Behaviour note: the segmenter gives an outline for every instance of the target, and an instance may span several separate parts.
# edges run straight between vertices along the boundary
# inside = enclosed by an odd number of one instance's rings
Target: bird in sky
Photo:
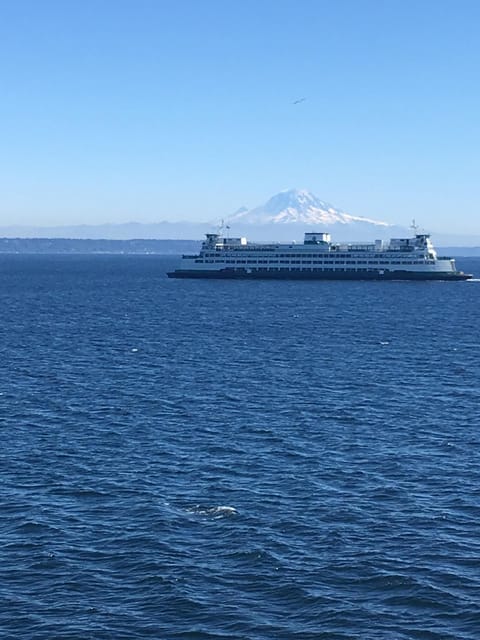
[[[301,97],[303,98],[298,99],[293,102],[294,105],[301,103],[307,99],[305,97]]]

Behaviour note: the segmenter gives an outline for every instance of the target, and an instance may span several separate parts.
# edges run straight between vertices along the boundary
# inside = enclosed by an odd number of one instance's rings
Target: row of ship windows
[[[319,257],[318,253],[313,254],[303,253],[300,254],[298,253],[275,254],[275,258],[315,258]],[[328,257],[339,259],[340,258],[363,257],[350,253],[344,254],[335,252],[334,256],[330,254]],[[218,258],[220,253],[224,253],[223,249],[215,253],[207,253],[201,254],[207,258]],[[384,258],[390,258],[398,256],[392,256],[392,251],[387,254],[378,254],[377,256],[379,259]],[[239,250],[243,252],[248,251],[244,246]],[[257,249],[250,249],[251,252],[256,252],[259,250]]]
[[[319,271],[323,272],[328,271],[341,272],[345,271],[366,272],[372,272],[376,273],[383,271],[375,268],[367,268],[357,267],[353,269],[350,269],[346,267],[342,268],[334,267],[322,267],[305,269],[298,267],[290,267],[287,271],[306,271],[315,272]],[[250,270],[254,272],[269,271],[273,271],[278,272],[286,269],[275,267],[257,267]],[[225,270],[229,271],[230,270],[235,271],[238,269],[234,267],[229,267]],[[387,269],[386,271],[392,271]]]
[[[359,261],[350,260],[346,264],[344,260],[260,260],[255,260],[251,259],[247,260],[237,260],[229,259],[225,260],[219,259],[208,259],[204,260],[196,258],[195,263],[210,263],[233,264],[300,264],[304,265],[319,264],[354,265],[359,264],[379,265],[402,264],[424,264],[423,260],[410,261],[404,260],[398,260],[393,263],[392,261],[385,261],[371,260],[367,261],[363,260]]]

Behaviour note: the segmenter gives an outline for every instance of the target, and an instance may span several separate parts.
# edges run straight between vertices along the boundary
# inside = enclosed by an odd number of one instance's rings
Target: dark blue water
[[[479,639],[480,635],[480,282],[448,283],[186,281],[165,278],[173,259],[154,257],[4,256],[0,258],[1,336],[1,380],[0,638],[32,639],[324,639]],[[458,261],[463,268],[480,274],[480,259]]]

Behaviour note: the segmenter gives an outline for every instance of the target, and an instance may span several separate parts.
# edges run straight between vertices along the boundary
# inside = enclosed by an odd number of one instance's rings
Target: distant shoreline
[[[200,249],[201,241],[197,240],[149,239],[133,239],[129,240],[103,239],[41,238],[0,238],[0,254],[51,254],[74,255],[86,254],[127,255],[179,255],[183,253],[195,253]],[[480,246],[446,246],[437,248],[437,254],[442,255],[450,255],[454,257],[480,257]]]
[[[201,242],[193,240],[136,239],[128,240],[96,239],[43,238],[0,238],[0,254],[108,254],[119,255],[123,254],[142,255],[156,254],[161,255],[175,255],[199,251]]]

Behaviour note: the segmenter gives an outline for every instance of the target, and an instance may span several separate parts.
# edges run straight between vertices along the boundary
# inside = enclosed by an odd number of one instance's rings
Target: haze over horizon
[[[451,2],[392,2],[343,0],[335,4],[310,0],[230,4],[217,1],[156,2],[148,0],[93,3],[27,0],[0,6],[0,78],[4,89],[0,110],[0,188],[0,226],[15,225],[51,226],[131,222],[152,223],[163,220],[204,222],[232,214],[240,207],[254,208],[279,191],[296,186],[305,187],[349,214],[404,225],[414,218],[434,231],[480,234],[479,127],[480,88],[477,81],[480,46],[477,35],[480,5],[470,0],[454,6]]]

